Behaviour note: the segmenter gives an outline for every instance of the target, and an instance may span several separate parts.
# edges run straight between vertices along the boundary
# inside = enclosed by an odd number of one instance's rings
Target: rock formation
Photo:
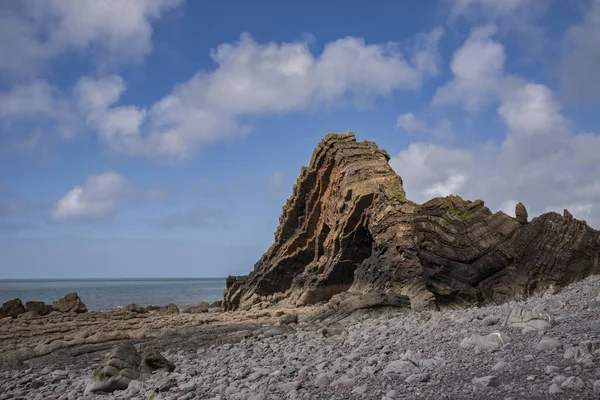
[[[184,308],[183,312],[186,313],[201,313],[208,312],[209,310],[209,303],[205,302],[201,302],[195,305],[191,305]]]
[[[390,305],[411,307],[418,310],[503,302],[512,299],[522,299],[534,293],[560,287],[600,271],[600,233],[579,220],[554,213],[546,213],[528,222],[525,207],[518,207],[519,221],[502,212],[492,213],[481,200],[467,201],[457,196],[435,198],[420,206],[406,198],[401,177],[390,168],[388,154],[371,142],[357,142],[353,133],[327,135],[315,149],[309,167],[304,167],[283,210],[273,244],[257,263],[249,276],[228,276],[223,305],[226,310],[246,309],[277,304],[300,306],[328,301],[329,313],[343,314],[358,308]]]
[[[126,342],[113,348],[102,361],[95,371],[91,380],[86,387],[85,393],[108,392],[126,389],[131,381],[141,379],[146,375],[159,370],[171,372],[175,369],[174,365],[158,352],[154,350],[146,351],[140,355],[135,347],[130,342]]]
[[[52,306],[53,310],[66,313],[84,313],[88,311],[85,305],[80,298],[77,293],[73,292],[69,293],[62,298],[57,301],[53,302]]]

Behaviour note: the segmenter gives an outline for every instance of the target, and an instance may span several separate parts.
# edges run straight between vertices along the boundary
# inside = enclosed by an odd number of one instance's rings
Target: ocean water
[[[222,292],[225,287],[225,278],[190,278],[188,279],[88,279],[48,280],[0,280],[0,304],[14,298],[20,298],[23,302],[36,300],[51,303],[70,292],[77,292],[89,310],[106,310],[119,308],[135,302],[143,306],[152,305],[164,305],[170,303],[175,303],[181,308],[203,301],[210,302],[222,299]]]

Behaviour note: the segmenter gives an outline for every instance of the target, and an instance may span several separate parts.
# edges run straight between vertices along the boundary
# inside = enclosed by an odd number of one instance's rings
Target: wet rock
[[[131,381],[138,379],[140,374],[139,367],[141,358],[134,346],[130,343],[125,343],[113,349],[104,359],[94,373],[91,380],[86,387],[85,394],[100,392],[112,392],[116,390],[125,390]]]

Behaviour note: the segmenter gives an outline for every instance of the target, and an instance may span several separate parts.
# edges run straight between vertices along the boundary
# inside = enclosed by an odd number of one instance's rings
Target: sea
[[[136,303],[143,306],[154,305],[161,306],[170,303],[177,304],[181,309],[188,305],[196,304],[201,301],[212,302],[224,298],[222,293],[225,286],[225,278],[176,278],[170,279],[156,278],[154,279],[52,279],[20,280],[0,280],[0,304],[10,299],[19,298],[23,301],[43,301],[49,304],[71,292],[77,292],[88,309],[102,311],[122,308],[131,303]]]

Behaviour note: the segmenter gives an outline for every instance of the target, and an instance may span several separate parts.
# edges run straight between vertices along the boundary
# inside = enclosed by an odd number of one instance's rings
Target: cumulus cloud
[[[56,222],[62,222],[73,219],[102,219],[113,215],[120,207],[135,201],[141,201],[155,198],[154,189],[147,191],[137,188],[124,177],[113,171],[109,171],[95,175],[90,175],[83,186],[77,186],[70,190],[60,199],[54,205],[51,212],[51,219]]]
[[[86,53],[86,55],[100,53],[103,61],[120,62],[140,59],[151,51],[152,21],[159,18],[167,11],[175,8],[181,4],[183,0],[48,0],[44,1],[25,0],[7,3],[0,6],[0,35],[3,39],[0,45],[0,74],[12,76],[32,76],[40,70],[45,62],[61,54],[71,50]]]
[[[64,127],[67,133],[83,125],[97,132],[101,140],[111,151],[133,156],[159,156],[183,158],[193,155],[201,146],[220,140],[245,134],[252,128],[241,121],[244,117],[349,104],[359,106],[367,105],[376,97],[389,95],[396,90],[418,90],[423,80],[438,73],[437,43],[443,32],[440,28],[427,34],[419,35],[405,57],[396,44],[366,44],[363,39],[350,37],[327,43],[322,53],[316,56],[310,50],[308,41],[288,43],[258,43],[245,33],[238,42],[220,45],[210,53],[217,66],[213,71],[199,72],[187,81],[176,86],[172,92],[148,108],[117,104],[126,87],[121,77],[113,75],[98,78],[82,77],[71,91],[59,97],[55,88],[42,80],[0,95],[0,105],[7,104],[3,112],[5,118],[31,118],[36,115],[45,117]]]
[[[560,66],[561,76],[561,92],[569,102],[578,104],[596,102],[600,100],[600,65],[600,0],[592,0],[589,9],[586,13],[583,21],[569,30],[565,37],[565,45],[568,50]]]
[[[225,212],[221,209],[209,208],[204,208],[198,206],[187,212],[177,212],[162,218],[158,220],[158,226],[165,229],[183,228],[207,228],[224,227]]]
[[[435,194],[457,193],[467,198],[481,198],[487,200],[493,208],[506,210],[518,200],[524,202],[534,214],[553,209],[561,211],[561,207],[568,207],[576,217],[585,218],[596,226],[600,226],[600,210],[596,205],[600,200],[600,136],[592,133],[583,134],[574,132],[569,122],[562,113],[560,102],[547,86],[506,74],[503,67],[505,55],[503,46],[492,38],[493,28],[476,28],[470,37],[455,53],[452,63],[453,79],[438,90],[432,102],[435,107],[444,104],[458,104],[471,113],[493,104],[506,129],[501,144],[485,143],[469,149],[451,149],[428,143],[414,143],[391,160],[392,166],[404,178],[408,195],[423,202]],[[465,57],[475,50],[490,57]]]

